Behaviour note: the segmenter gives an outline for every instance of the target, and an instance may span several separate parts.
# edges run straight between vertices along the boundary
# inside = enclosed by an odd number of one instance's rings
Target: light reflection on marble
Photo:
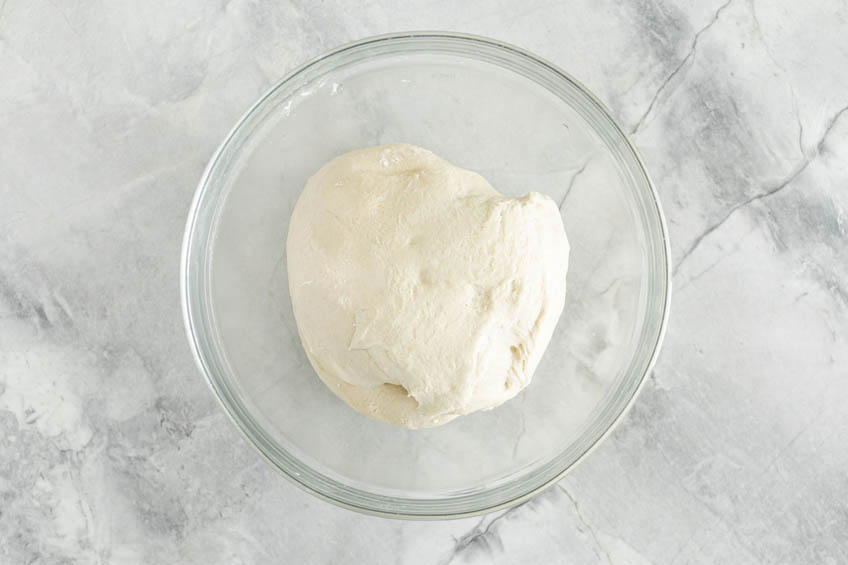
[[[567,561],[577,563],[843,562],[848,560],[847,444],[842,437],[848,423],[848,189],[848,5],[843,1],[608,2],[526,3],[514,8],[483,2],[301,2],[60,3],[5,0],[0,6],[0,408],[0,563],[104,562],[253,563],[257,562],[496,563]],[[359,516],[314,499],[283,480],[251,451],[216,405],[193,364],[183,336],[176,276],[184,216],[205,161],[242,111],[287,70],[337,44],[375,33],[425,28],[461,30],[496,37],[541,54],[574,74],[605,101],[630,132],[651,170],[669,219],[675,265],[673,312],[662,357],[631,413],[601,448],[553,489],[510,511],[459,521],[414,523]]]

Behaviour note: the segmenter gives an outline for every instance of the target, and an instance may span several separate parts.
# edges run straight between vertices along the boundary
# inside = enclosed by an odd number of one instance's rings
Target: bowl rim
[[[621,422],[636,400],[656,362],[666,332],[671,304],[672,284],[671,250],[666,221],[655,185],[641,155],[606,105],[578,80],[554,64],[524,49],[502,41],[479,35],[450,31],[404,31],[371,36],[345,43],[311,59],[288,72],[264,93],[244,112],[217,147],[206,166],[195,190],[189,209],[182,242],[180,264],[180,296],[184,326],[195,363],[224,412],[248,444],[280,474],[301,489],[334,505],[368,515],[409,520],[430,520],[457,519],[476,516],[514,507],[554,485],[598,448]],[[661,236],[662,265],[665,270],[662,306],[656,339],[645,367],[629,398],[602,433],[574,460],[542,484],[520,495],[499,503],[463,511],[433,514],[413,513],[356,505],[325,494],[286,471],[265,452],[247,432],[244,422],[237,418],[231,406],[226,403],[208,369],[202,355],[189,296],[189,262],[201,200],[205,193],[213,170],[235,135],[272,94],[293,78],[320,62],[344,52],[373,44],[402,40],[441,40],[472,43],[502,50],[541,66],[574,85],[580,93],[594,103],[624,141],[645,180]]]

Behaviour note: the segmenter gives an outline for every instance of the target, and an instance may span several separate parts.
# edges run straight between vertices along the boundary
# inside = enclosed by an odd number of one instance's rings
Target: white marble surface
[[[473,2],[366,0],[362,3],[231,1],[76,2],[72,0],[0,0],[0,563],[537,563],[846,563],[848,554],[848,215],[848,2],[687,1]],[[415,523],[360,516],[314,499],[283,480],[244,443],[216,404],[195,368],[183,335],[176,274],[183,223],[196,182],[215,145],[249,104],[289,69],[337,44],[376,33],[422,28],[459,30],[501,38],[547,57],[579,77],[613,109],[643,153],[664,201],[673,243],[675,296],[664,351],[648,384],[625,421],[597,452],[551,490],[510,511],[459,521]]]

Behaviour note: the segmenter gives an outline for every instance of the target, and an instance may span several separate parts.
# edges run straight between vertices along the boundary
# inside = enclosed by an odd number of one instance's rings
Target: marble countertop
[[[0,2],[0,558],[2,563],[650,563],[848,563],[848,315],[848,2],[823,0],[770,2],[759,0],[620,2],[448,2],[272,2],[263,0],[110,2],[4,0]],[[246,445],[217,405],[193,362],[182,331],[177,275],[184,219],[199,175],[217,144],[250,103],[291,68],[335,45],[365,36],[404,29],[449,29],[492,36],[534,51],[576,75],[613,109],[645,157],[663,200],[672,238],[675,289],[670,324],[661,358],[631,412],[604,445],[555,487],[511,510],[470,519],[416,523],[361,516],[319,501],[283,480]]]

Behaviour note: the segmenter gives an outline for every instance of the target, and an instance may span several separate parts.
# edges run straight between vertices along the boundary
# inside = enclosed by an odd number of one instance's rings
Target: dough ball
[[[409,428],[435,427],[467,413],[494,408],[519,393],[530,381],[564,307],[569,246],[557,204],[547,196],[532,192],[520,198],[503,197],[482,176],[455,166],[424,149],[405,143],[356,150],[333,159],[310,178],[294,209],[287,239],[289,284],[295,318],[303,346],[317,374],[330,389],[353,408],[370,417]]]

